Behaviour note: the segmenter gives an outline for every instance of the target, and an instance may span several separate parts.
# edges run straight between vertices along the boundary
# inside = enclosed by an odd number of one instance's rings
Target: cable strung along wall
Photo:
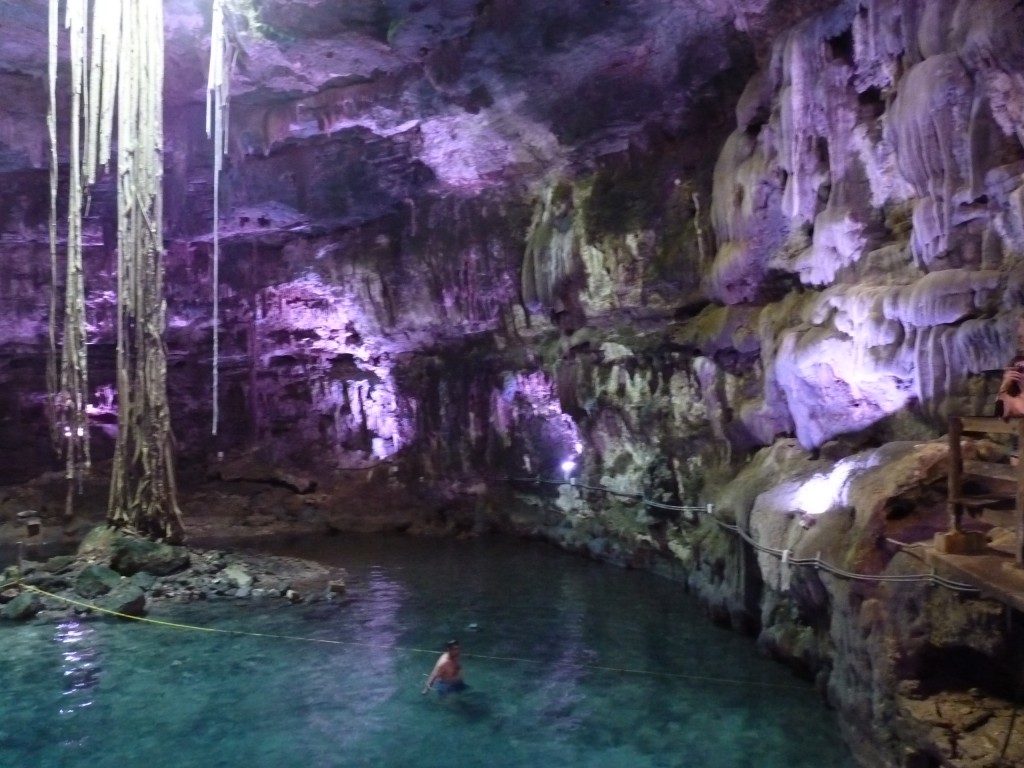
[[[72,361],[63,367],[84,369],[84,330],[81,335],[81,358],[70,356],[78,327],[84,328],[84,308],[80,320],[73,312],[85,307],[81,274],[81,231],[82,201],[101,166],[109,162],[116,127],[117,156],[118,242],[117,356],[118,430],[111,481],[108,523],[154,538],[180,540],[183,530],[176,497],[174,459],[166,385],[164,270],[162,219],[162,108],[164,43],[162,3],[145,0],[67,0],[65,25],[69,28],[72,81],[71,178],[69,193],[68,287],[65,305],[64,358]],[[56,19],[58,0],[51,0],[51,51],[55,51]],[[75,411],[84,426],[85,385],[83,381]],[[55,120],[51,113],[51,136],[55,135]],[[57,79],[51,70],[51,90]]]

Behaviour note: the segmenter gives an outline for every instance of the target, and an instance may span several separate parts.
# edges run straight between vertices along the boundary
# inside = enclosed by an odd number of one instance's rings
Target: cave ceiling
[[[372,218],[420,195],[476,195],[489,188],[526,187],[554,173],[573,173],[646,138],[653,129],[683,136],[713,112],[723,78],[743,81],[772,30],[824,5],[820,2],[670,2],[648,0],[253,0],[235,3],[230,26],[239,51],[233,78],[231,159],[241,185],[252,187],[238,202],[257,206],[271,202],[294,210],[296,217],[352,224]],[[43,174],[45,163],[46,0],[2,0],[0,7],[0,168],[6,188],[22,191],[33,171]],[[167,0],[166,7],[167,64],[165,97],[170,181],[195,195],[209,172],[203,141],[210,5],[206,0]],[[240,167],[278,156],[296,156],[301,146],[315,146],[319,161],[341,163],[357,154],[357,179],[297,179],[290,185],[262,184]],[[193,235],[204,229],[203,222],[170,210],[171,235]],[[303,186],[346,184],[363,194],[334,195],[330,201]],[[4,228],[36,226],[35,209]]]

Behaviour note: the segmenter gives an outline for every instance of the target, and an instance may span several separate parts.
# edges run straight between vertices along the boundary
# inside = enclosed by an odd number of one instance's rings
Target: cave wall
[[[776,553],[749,560],[721,528],[591,487],[697,507],[712,500],[722,520],[748,531],[758,545],[811,561],[820,556],[846,572],[892,578],[927,572],[920,561],[885,542],[944,530],[942,436],[948,415],[990,413],[1000,370],[1019,348],[1022,149],[1016,115],[1021,103],[1021,8],[1011,3],[846,3],[806,19],[778,37],[737,103],[735,130],[724,140],[714,169],[708,226],[695,219],[683,245],[677,241],[675,312],[650,331],[644,322],[661,308],[642,280],[623,281],[622,254],[655,254],[667,229],[588,230],[591,179],[558,180],[538,200],[525,255],[523,296],[529,310],[546,312],[563,337],[544,367],[561,415],[570,414],[585,449],[576,458],[576,485],[562,485],[537,506],[563,513],[552,519],[527,506],[511,523],[609,561],[658,569],[687,581],[717,619],[758,635],[761,646],[816,677],[826,697],[840,709],[851,743],[864,744],[864,765],[995,765],[1020,747],[1000,742],[1013,720],[1011,680],[1016,669],[1011,612],[995,603],[928,588],[860,586],[783,564]],[[687,219],[677,200],[672,219],[678,227]],[[714,254],[708,265],[706,231],[714,232]],[[699,290],[686,293],[692,276],[703,276]],[[533,499],[545,497],[540,487],[522,491]],[[609,312],[630,322],[608,323]],[[729,470],[750,460],[739,476]]]
[[[941,436],[949,414],[989,411],[1002,367],[1017,351],[1024,241],[1024,10],[1010,0],[635,3],[531,2],[346,3],[343,15],[328,0],[264,0],[235,20],[243,51],[234,83],[231,149],[221,191],[219,431],[212,439],[212,165],[202,128],[204,14],[199,2],[167,6],[173,73],[166,96],[170,391],[183,475],[198,483],[212,476],[288,482],[272,500],[317,528],[430,528],[458,532],[508,531],[547,539],[596,558],[665,573],[699,595],[713,619],[755,635],[762,647],[815,679],[869,765],[982,765],[1012,716],[998,679],[1016,664],[1000,605],[919,586],[850,583],[739,545],[734,524],[761,546],[869,575],[914,574],[921,565],[884,540],[943,529]],[[43,3],[28,2],[12,18],[21,44],[1,37],[5,109],[0,111],[0,171],[6,192],[0,222],[0,456],[4,483],[21,482],[55,466],[46,444],[44,377],[48,276],[44,70],[31,44]],[[94,443],[100,464],[114,436],[112,188],[99,184],[86,224]],[[980,668],[969,694],[936,678],[936,668]],[[186,516],[200,525],[218,516],[214,495],[186,498]]]
[[[481,387],[467,366],[446,366],[426,385],[416,355],[457,359],[463,346],[491,350],[492,367],[516,369],[534,342],[554,348],[560,335],[621,307],[663,318],[696,295],[697,279],[677,276],[678,248],[694,250],[687,232],[695,205],[709,206],[710,163],[730,113],[718,100],[736,74],[753,66],[749,43],[736,29],[733,11],[666,7],[657,2],[591,8],[587,3],[369,3],[337,10],[335,2],[257,2],[231,16],[231,31],[239,52],[232,87],[232,129],[221,188],[220,341],[218,439],[210,440],[212,345],[212,161],[203,128],[204,54],[210,13],[201,1],[165,2],[169,74],[165,96],[170,387],[180,454],[185,462],[257,449],[264,461],[299,463],[317,473],[389,459],[402,447],[433,445],[423,425],[467,422],[458,402],[424,416],[419,399],[442,404],[449,394]],[[47,149],[45,135],[45,1],[3,9],[11,34],[0,39],[10,94],[25,96],[3,112],[3,180],[14,192],[4,209],[2,254],[11,302],[4,310],[5,350],[11,357],[9,415],[0,426],[0,448],[13,458],[3,479],[12,483],[56,466],[42,451],[22,452],[26,433],[41,437],[46,305]],[[110,404],[115,204],[112,171],[95,186],[85,224],[94,432],[102,459],[112,435]],[[562,232],[566,263],[557,311],[537,304],[534,291],[544,291],[551,232]],[[573,212],[560,210],[565,192],[592,203],[582,231],[563,232]],[[401,455],[403,464],[439,464],[428,451],[412,448]],[[436,483],[452,468],[443,462],[424,477]],[[587,240],[585,268],[574,253],[581,232]],[[582,300],[571,287],[584,274],[591,285]],[[646,188],[649,170],[658,172],[657,188]],[[421,387],[399,392],[398,378]],[[523,376],[543,366],[531,359]],[[502,388],[500,375],[486,385]]]
[[[726,307],[762,302],[761,343],[765,399],[806,448],[816,447],[836,436],[896,422],[889,431],[899,433],[920,425],[934,430],[948,414],[982,411],[979,376],[1001,367],[1016,351],[1015,324],[1021,301],[1016,266],[1023,242],[1019,236],[1021,149],[1012,118],[1019,92],[1019,63],[1001,62],[985,51],[1019,51],[1021,41],[1004,39],[1016,25],[1013,4],[948,3],[927,5],[846,4],[801,24],[775,43],[769,64],[752,80],[737,112],[738,124],[718,162],[714,218],[720,246],[708,281],[709,291]],[[800,294],[778,304],[757,301],[773,271],[796,280]],[[898,30],[906,39],[878,41],[877,30]]]

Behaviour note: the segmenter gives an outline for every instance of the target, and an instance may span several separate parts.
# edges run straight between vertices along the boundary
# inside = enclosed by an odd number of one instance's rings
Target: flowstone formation
[[[914,578],[928,569],[904,546],[944,529],[945,429],[949,415],[991,413],[1002,367],[1015,355],[1024,286],[1024,8],[1011,0],[860,0],[856,2],[478,0],[264,0],[234,5],[231,124],[221,192],[219,285],[213,286],[212,166],[202,124],[208,19],[202,2],[165,2],[167,38],[165,184],[170,408],[182,466],[184,525],[204,534],[384,529],[469,535],[498,529],[538,537],[610,562],[659,570],[700,595],[712,618],[757,636],[762,647],[816,680],[868,766],[993,766],[1024,761],[1012,706],[1018,617],[976,595]],[[0,227],[0,404],[0,460],[8,482],[23,482],[52,467],[43,418],[47,208],[43,102],[45,3],[0,1],[0,181],[7,192]],[[115,433],[113,189],[98,184],[85,224],[94,460],[109,459]],[[83,530],[49,501],[60,496],[34,483],[7,494],[2,522],[13,536],[19,509],[36,509],[48,536]],[[211,387],[212,291],[219,296],[220,388]],[[208,435],[214,395],[221,413],[217,438]],[[79,515],[98,511],[88,484]]]

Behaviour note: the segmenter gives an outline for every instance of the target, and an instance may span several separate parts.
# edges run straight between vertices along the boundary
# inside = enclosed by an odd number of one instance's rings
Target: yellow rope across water
[[[20,586],[41,595],[104,614],[139,622],[181,630],[292,641],[428,654],[435,656],[439,653],[436,649],[424,649],[410,646],[386,645],[301,636],[243,631],[200,626],[130,615],[104,608],[82,601],[52,593],[22,582],[14,582],[0,588],[4,589],[10,586]],[[581,669],[614,673],[722,684],[788,689],[808,690],[808,685],[769,682],[659,671],[591,664],[580,664]],[[463,658],[540,665],[545,665],[545,661],[520,657],[462,653]]]

